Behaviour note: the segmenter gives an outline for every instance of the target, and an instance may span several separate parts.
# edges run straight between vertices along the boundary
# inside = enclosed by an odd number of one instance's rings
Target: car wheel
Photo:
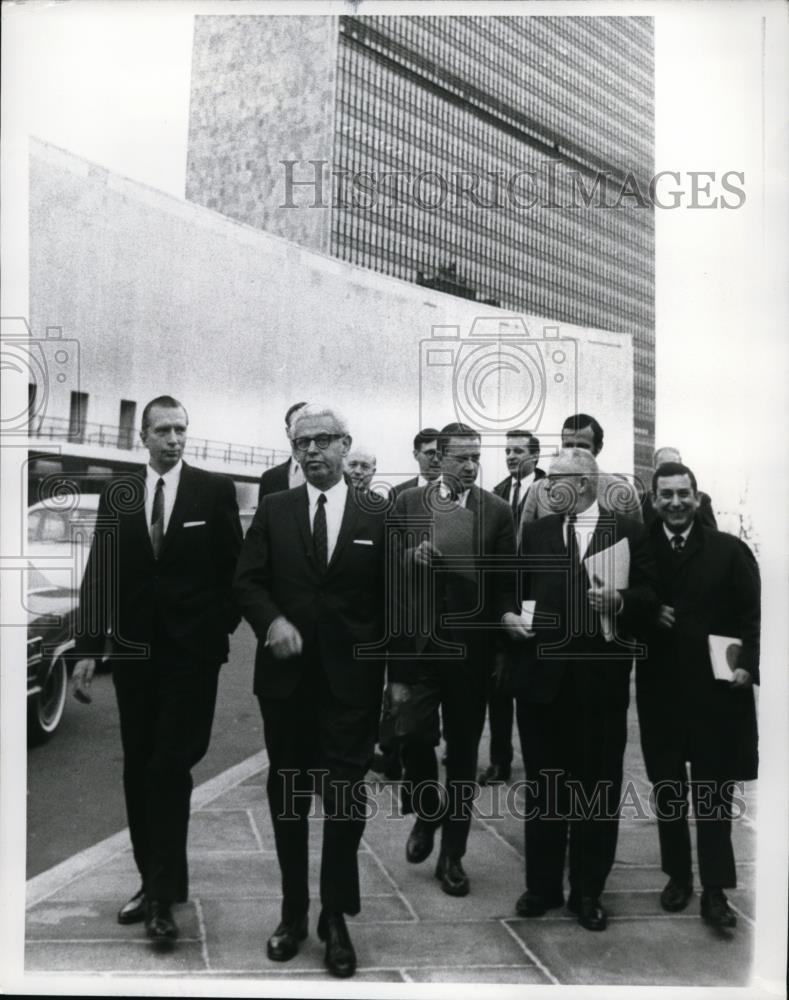
[[[58,726],[62,718],[65,706],[68,685],[66,664],[61,656],[50,665],[40,691],[28,698],[27,736],[29,745],[34,746],[42,743],[49,739]]]

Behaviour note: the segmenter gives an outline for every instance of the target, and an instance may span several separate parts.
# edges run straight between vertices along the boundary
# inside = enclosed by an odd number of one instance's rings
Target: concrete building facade
[[[45,143],[33,144],[30,177],[30,321],[37,340],[56,327],[80,360],[48,380],[45,410],[39,414],[33,436],[36,447],[129,460],[135,456],[121,446],[135,438],[143,403],[162,392],[176,395],[189,409],[191,438],[232,446],[188,459],[253,481],[270,461],[268,449],[284,447],[283,413],[297,399],[328,400],[346,413],[353,433],[377,451],[379,480],[393,483],[414,474],[410,443],[419,426],[475,419],[484,429],[483,485],[490,487],[504,474],[503,430],[520,417],[536,429],[547,451],[557,443],[562,418],[574,409],[590,410],[617,432],[606,439],[605,468],[630,472],[633,432],[621,415],[632,412],[632,346],[630,336],[487,307],[326,256],[116,175]],[[136,406],[129,439],[118,430],[131,404]],[[74,423],[74,395],[79,393],[81,425]],[[522,412],[508,410],[514,399]]]
[[[642,475],[650,468],[654,434],[654,212],[649,196],[654,140],[653,24],[649,17],[430,17],[349,15],[337,17],[197,16],[195,29],[187,197],[235,218],[366,268],[521,313],[631,335],[634,343],[634,464]]]

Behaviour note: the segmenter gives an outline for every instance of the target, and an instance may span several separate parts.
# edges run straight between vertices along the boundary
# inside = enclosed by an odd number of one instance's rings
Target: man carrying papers
[[[731,839],[732,796],[735,781],[755,779],[757,770],[757,731],[753,687],[759,680],[760,582],[757,564],[748,546],[733,536],[702,525],[698,520],[699,496],[694,472],[678,462],[664,463],[654,472],[651,499],[658,517],[649,529],[649,545],[659,572],[660,609],[653,632],[648,637],[648,659],[637,667],[637,702],[645,764],[649,778],[654,784],[662,867],[670,879],[660,896],[663,909],[673,913],[686,907],[694,891],[687,800],[690,783],[695,817],[702,918],[717,927],[732,928],[737,922],[723,890],[737,886]],[[688,782],[686,762],[690,762],[692,781]]]
[[[522,537],[524,613],[504,615],[504,622],[513,639],[525,641],[514,649],[513,682],[526,777],[526,890],[517,901],[516,912],[522,917],[538,917],[564,903],[563,872],[569,839],[569,907],[584,928],[601,932],[607,925],[607,913],[599,901],[615,854],[631,663],[642,651],[625,637],[643,622],[653,619],[657,608],[654,569],[647,553],[643,525],[598,506],[597,463],[588,449],[564,449],[550,466],[548,495],[555,513],[526,525]],[[525,621],[534,601],[534,620],[530,629]]]

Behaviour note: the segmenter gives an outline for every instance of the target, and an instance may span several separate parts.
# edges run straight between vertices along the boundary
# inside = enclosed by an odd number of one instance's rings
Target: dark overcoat
[[[652,780],[677,772],[676,762],[691,761],[705,777],[720,780],[750,780],[756,777],[758,761],[757,727],[753,688],[734,689],[725,681],[715,680],[709,654],[708,635],[732,636],[743,640],[738,665],[749,672],[757,685],[759,681],[760,584],[758,565],[748,546],[734,536],[694,523],[682,554],[675,554],[658,519],[649,528],[649,544],[658,570],[660,603],[675,609],[676,625],[670,630],[655,626],[647,636],[648,658],[637,666],[636,687],[642,746],[647,770]]]

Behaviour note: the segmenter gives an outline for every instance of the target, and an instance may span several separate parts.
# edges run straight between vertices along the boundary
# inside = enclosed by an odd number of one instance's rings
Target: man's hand
[[[665,605],[661,605],[658,612],[657,619],[657,624],[661,627],[667,629],[673,628],[675,624],[675,613],[672,607]]]
[[[512,639],[521,641],[527,639],[533,638],[537,634],[527,628],[521,619],[521,617],[513,612],[505,612],[502,617],[502,623],[507,633]]]
[[[738,668],[733,671],[731,682],[730,683],[731,688],[746,688],[752,685],[752,676],[746,669]]]
[[[410,700],[411,696],[411,685],[400,682],[391,682],[388,686],[389,690],[390,706],[395,713],[401,705]]]
[[[621,595],[616,589],[604,587],[602,581],[598,576],[594,575],[593,580],[593,585],[587,592],[588,600],[592,609],[600,613],[617,614],[621,611],[624,603]]]
[[[81,658],[75,665],[72,676],[72,688],[74,697],[79,701],[85,704],[89,704],[93,701],[90,693],[90,689],[95,669],[95,659],[91,658]]]
[[[302,638],[297,628],[282,615],[273,620],[268,630],[265,646],[271,649],[272,655],[277,659],[285,659],[299,655],[302,651],[303,645]]]
[[[441,552],[430,542],[423,540],[420,545],[413,549],[413,560],[416,565],[425,566],[430,566],[433,558],[441,556]]]

